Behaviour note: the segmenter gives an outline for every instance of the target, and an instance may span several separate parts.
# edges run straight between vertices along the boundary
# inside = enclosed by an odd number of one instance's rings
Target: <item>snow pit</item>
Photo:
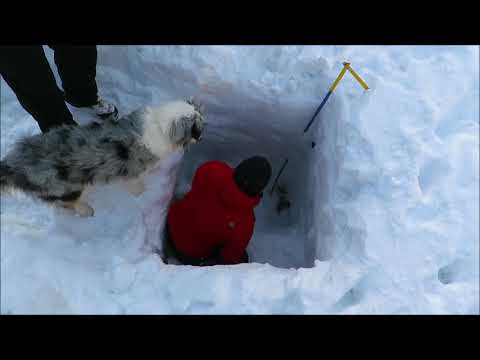
[[[95,217],[82,220],[23,197],[1,196],[1,314],[420,314],[479,314],[479,167],[478,46],[99,46],[97,78],[102,96],[118,105],[123,114],[147,105],[195,95],[205,104],[208,124],[202,142],[183,154],[174,154],[146,179],[146,192],[137,199],[116,185],[95,187],[86,197],[95,209]],[[287,185],[292,208],[276,215],[276,199],[265,193],[264,202],[256,209],[257,225],[249,247],[252,263],[232,266],[196,267],[164,264],[149,246],[158,247],[160,229],[177,182],[179,192],[188,188],[193,171],[204,161],[216,158],[234,165],[246,157],[260,153],[270,158],[275,176],[286,157],[290,160],[278,183]],[[21,108],[13,92],[0,80],[1,152],[3,157],[18,138],[39,132],[32,118]],[[346,75],[306,136],[301,132],[345,61],[350,61],[372,90],[366,94],[351,76]],[[60,85],[50,49],[45,52]]]
[[[340,102],[332,100],[317,117],[315,123],[305,135],[302,131],[315,110],[315,106],[310,109],[289,107],[281,104],[277,106],[262,106],[239,94],[237,99],[240,104],[250,104],[238,109],[229,109],[219,104],[206,103],[207,125],[201,141],[189,147],[184,156],[178,174],[175,192],[181,195],[188,191],[197,168],[208,160],[221,160],[234,167],[242,160],[255,155],[265,156],[272,164],[272,177],[259,206],[255,209],[256,221],[254,234],[247,249],[252,263],[267,263],[275,267],[288,268],[313,267],[316,259],[325,260],[331,257],[331,251],[335,238],[329,235],[331,231],[327,196],[329,177],[328,171],[336,169],[326,159],[333,159],[328,146],[335,135],[336,124],[341,120]],[[280,200],[277,190],[282,187],[286,188],[290,207],[279,212],[277,208]],[[272,186],[285,159],[289,160],[278,181],[275,191],[271,193]]]
[[[239,116],[231,115],[227,127],[225,119],[212,119],[216,125],[209,126],[205,131],[205,135],[201,142],[192,146],[185,154],[179,173],[176,191],[182,193],[189,189],[196,169],[205,162],[211,160],[222,160],[234,167],[242,160],[255,155],[265,156],[270,162],[272,166],[272,177],[269,184],[259,205],[255,210],[256,222],[254,234],[249,244],[248,250],[251,262],[266,263],[279,267],[313,267],[313,257],[307,255],[307,248],[314,249],[314,245],[307,246],[314,240],[308,238],[306,221],[309,214],[313,209],[309,208],[308,199],[312,195],[311,190],[308,186],[309,170],[313,153],[300,143],[296,143],[290,139],[299,137],[280,130],[273,129],[267,119],[243,119]],[[290,161],[279,179],[278,186],[286,185],[288,190],[288,199],[292,206],[278,213],[276,209],[279,198],[277,192],[270,193],[273,182],[283,162],[286,156]],[[261,124],[261,129],[254,127],[249,128],[244,125],[254,122]]]

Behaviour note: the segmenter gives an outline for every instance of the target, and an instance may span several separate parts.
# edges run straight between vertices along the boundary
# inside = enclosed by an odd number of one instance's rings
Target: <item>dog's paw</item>
[[[128,192],[133,195],[138,197],[139,196],[144,193],[145,189],[145,185],[143,181],[143,180],[138,179],[140,180],[128,181],[125,184],[125,185]]]
[[[91,206],[86,203],[82,202],[76,202],[74,205],[74,209],[77,214],[82,217],[92,217],[94,214],[94,210]]]

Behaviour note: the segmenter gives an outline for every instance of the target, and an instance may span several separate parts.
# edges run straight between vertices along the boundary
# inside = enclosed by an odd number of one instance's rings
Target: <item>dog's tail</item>
[[[2,161],[0,161],[0,191],[2,192],[7,189],[13,187],[14,187],[14,173],[13,169]]]

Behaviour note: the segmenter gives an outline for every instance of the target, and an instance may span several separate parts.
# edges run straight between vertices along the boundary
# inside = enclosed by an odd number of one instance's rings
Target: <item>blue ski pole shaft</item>
[[[307,125],[304,130],[304,132],[305,134],[313,123],[316,117],[323,107],[327,101],[330,96],[331,96],[332,92],[330,89],[327,94],[324,98],[322,102],[317,109],[312,118]]]

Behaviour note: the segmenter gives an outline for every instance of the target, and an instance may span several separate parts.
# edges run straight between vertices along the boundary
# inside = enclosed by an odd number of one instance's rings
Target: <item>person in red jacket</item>
[[[270,179],[272,170],[268,160],[263,157],[255,156],[241,162],[235,169],[220,161],[210,161],[205,163],[198,168],[194,176],[191,189],[182,199],[174,202],[170,208],[167,216],[166,235],[166,244],[178,260],[185,264],[194,265],[236,264],[248,262],[248,257],[246,249],[254,231],[255,220],[254,209],[260,202],[262,194]]]

